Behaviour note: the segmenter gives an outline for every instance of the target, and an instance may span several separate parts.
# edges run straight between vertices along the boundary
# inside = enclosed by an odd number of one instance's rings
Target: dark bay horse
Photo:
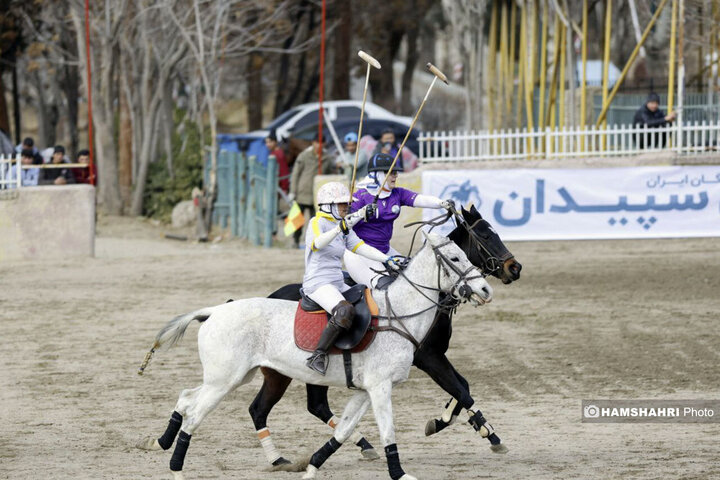
[[[441,300],[448,308],[438,310],[433,328],[414,355],[414,365],[426,373],[451,396],[440,419],[432,419],[427,423],[425,433],[431,435],[438,432],[454,422],[462,409],[468,410],[469,418],[468,423],[485,438],[489,438],[493,452],[503,453],[507,450],[479,409],[473,410],[474,400],[470,394],[468,381],[453,367],[446,355],[452,331],[452,314],[459,301],[448,297]],[[458,226],[447,236],[465,252],[471,263],[482,270],[484,274],[498,277],[505,285],[519,279],[522,266],[509,251],[493,228],[473,206],[469,211],[462,208],[462,215],[453,212]],[[267,417],[274,405],[281,399],[292,379],[271,369],[261,368],[264,378],[263,385],[251,405],[249,411],[269,461],[274,467],[291,463],[279,454],[270,440],[267,425]],[[335,417],[329,407],[327,395],[328,387],[307,384],[307,407],[309,412],[334,428]],[[275,291],[268,297],[296,301],[300,300],[300,284],[289,284]],[[351,439],[360,448],[364,458],[370,459],[378,457],[370,443],[359,435]]]

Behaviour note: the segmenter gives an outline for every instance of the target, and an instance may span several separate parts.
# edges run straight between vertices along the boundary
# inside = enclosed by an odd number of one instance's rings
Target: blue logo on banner
[[[442,191],[439,197],[443,199],[449,198],[462,205],[466,205],[473,203],[478,210],[482,202],[477,187],[471,184],[470,180],[467,180],[461,184],[451,184],[446,186]]]

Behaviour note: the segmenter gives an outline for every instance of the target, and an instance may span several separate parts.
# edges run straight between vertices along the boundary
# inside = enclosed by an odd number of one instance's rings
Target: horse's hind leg
[[[306,384],[307,398],[307,410],[332,428],[335,429],[340,420],[332,413],[329,406],[327,394],[328,390],[328,386],[323,386]],[[374,460],[380,458],[374,448],[367,440],[360,431],[356,430],[349,437],[352,443],[360,447],[362,458],[366,460]]]
[[[367,410],[370,404],[370,400],[366,391],[358,391],[348,402],[342,414],[342,421],[338,424],[333,437],[327,443],[313,454],[308,463],[306,472],[302,479],[314,479],[318,470],[324,463],[351,435],[359,421]]]
[[[283,396],[292,379],[283,375],[276,371],[268,368],[263,367],[261,370],[264,376],[264,381],[262,386],[249,408],[249,412],[251,416],[265,454],[268,460],[273,466],[277,466],[291,463],[290,461],[281,456],[275,447],[270,435],[270,431],[267,427],[267,417],[274,406]]]
[[[184,480],[182,471],[186,454],[193,432],[207,415],[217,406],[224,396],[242,382],[242,376],[240,381],[229,383],[220,383],[204,384],[196,389],[183,391],[176,407],[176,411],[184,411],[183,421],[170,462],[170,469],[173,473],[175,480]]]
[[[165,432],[158,438],[151,436],[144,438],[135,447],[146,450],[167,450],[172,446],[177,436],[183,421],[183,416],[189,403],[199,391],[201,387],[183,390],[181,393],[175,408],[172,414]]]

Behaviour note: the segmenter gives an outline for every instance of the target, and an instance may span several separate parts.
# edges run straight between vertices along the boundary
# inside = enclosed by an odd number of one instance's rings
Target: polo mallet
[[[384,187],[406,143],[422,110],[435,83],[438,78],[448,85],[449,85],[446,75],[442,73],[439,69],[432,64],[428,62],[426,66],[427,70],[433,73],[434,77],[417,111],[405,136],[386,175],[384,180],[377,193],[373,203],[377,203],[380,193]]]
[[[354,166],[350,186],[350,198],[348,203],[352,205],[352,196],[354,192],[355,182],[360,149],[360,142],[364,115],[364,111],[368,89],[370,72],[372,67],[379,69],[381,69],[380,63],[373,57],[361,50],[357,53],[367,64],[367,68],[361,111],[360,121],[358,131],[358,137],[355,155]]]

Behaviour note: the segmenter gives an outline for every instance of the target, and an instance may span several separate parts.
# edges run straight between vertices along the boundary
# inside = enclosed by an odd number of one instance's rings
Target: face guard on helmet
[[[340,220],[342,217],[339,212],[338,208],[338,204],[350,204],[350,194],[347,186],[339,182],[329,182],[324,185],[318,190],[317,197],[318,205],[321,212],[332,215],[336,220]]]

